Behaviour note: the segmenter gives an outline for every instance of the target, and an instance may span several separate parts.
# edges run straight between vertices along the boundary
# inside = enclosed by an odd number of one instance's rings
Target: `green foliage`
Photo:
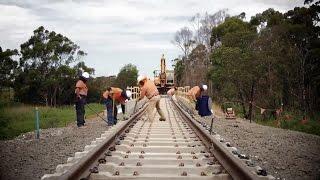
[[[0,108],[4,107],[8,105],[12,104],[12,103],[14,100],[14,90],[11,88],[4,88],[0,89]]]
[[[183,62],[183,60],[177,58],[177,59],[174,60],[175,62],[174,68],[175,80],[177,86],[182,85],[181,82],[182,77],[184,72],[185,66]]]
[[[21,105],[17,105],[5,107],[0,108],[0,139],[10,139],[15,137],[23,133],[35,130],[35,107],[33,106],[19,104]],[[40,128],[43,129],[57,127],[64,127],[70,123],[74,123],[76,117],[75,112],[74,106],[62,106],[58,108],[49,107],[42,106],[39,107],[40,123]],[[98,113],[104,109],[104,106],[100,104],[89,104],[91,108],[95,109]],[[94,117],[94,112],[86,108],[86,117]]]
[[[254,116],[255,109],[248,103],[251,101],[260,106],[266,108],[276,109],[280,107],[283,102],[285,109],[290,110],[298,109],[306,115],[307,112],[312,117],[320,108],[319,103],[320,75],[319,71],[320,67],[319,52],[320,42],[319,14],[319,7],[316,3],[308,7],[297,7],[284,14],[272,9],[269,9],[252,17],[250,23],[244,22],[241,15],[235,17],[227,18],[225,22],[212,29],[211,45],[217,47],[211,54],[211,66],[207,77],[211,80],[215,89],[217,95],[216,100],[221,102],[230,101],[243,102],[242,113],[247,117]]]
[[[290,112],[286,112],[277,120],[272,119],[266,120],[262,120],[261,118],[257,117],[257,123],[264,125],[275,127],[279,127],[277,126],[280,125],[280,128],[298,131],[316,135],[320,136],[320,122],[316,119],[319,119],[319,114],[317,114],[314,118],[308,119],[307,123],[302,123],[303,116],[299,113]],[[280,122],[280,124],[277,123]]]
[[[91,79],[88,83],[89,90],[88,95],[87,101],[90,102],[102,102],[102,93],[109,87],[117,86],[116,85],[116,77],[114,76],[111,76],[107,77],[97,77],[93,79]]]
[[[280,13],[280,12],[273,10],[275,9],[269,8],[271,9],[266,10],[262,13],[259,13],[252,17],[250,21],[251,24],[256,26],[261,25],[265,26],[264,25],[263,23],[267,23],[267,27],[271,27],[283,23],[284,19],[283,14]]]
[[[120,69],[120,71],[117,76],[116,81],[117,86],[123,89],[126,89],[127,86],[136,86],[137,83],[138,71],[136,66],[132,64],[128,64],[126,65]]]
[[[16,56],[18,55],[18,51],[16,49],[12,50],[8,49],[5,51],[2,50],[1,45],[0,47],[0,89],[2,89],[4,87],[12,87],[13,85],[12,81],[13,81],[15,74],[14,74],[18,66],[18,62],[11,58],[14,56]]]
[[[20,70],[15,78],[14,87],[16,94],[16,99],[22,102],[29,103],[44,104],[53,106],[61,104],[70,104],[73,102],[74,92],[74,85],[81,69],[86,70],[91,74],[95,71],[91,68],[86,67],[84,63],[80,62],[73,67],[70,67],[70,63],[74,63],[80,60],[80,59],[87,54],[80,50],[79,46],[74,43],[67,37],[52,31],[48,31],[42,26],[35,30],[33,35],[29,40],[22,44],[21,44]]]
[[[252,98],[252,87],[258,79],[260,72],[259,62],[254,57],[253,49],[251,45],[256,37],[256,32],[252,26],[248,23],[235,17],[226,19],[226,21],[212,30],[212,43],[220,42],[223,44],[211,54],[211,65],[208,76],[217,92],[218,96],[214,98],[219,101],[246,101]],[[214,36],[217,39],[213,39]]]
[[[233,36],[228,38],[228,39],[237,38],[242,38],[236,36],[239,32],[240,34],[245,33],[253,33],[255,32],[255,28],[253,27],[248,23],[243,21],[243,20],[236,17],[230,17],[232,18],[227,18],[225,22],[216,27],[215,26],[212,30],[211,39],[211,44],[213,47],[214,43],[215,43],[225,37],[225,35],[229,35]],[[241,43],[241,41],[236,42],[239,43]]]

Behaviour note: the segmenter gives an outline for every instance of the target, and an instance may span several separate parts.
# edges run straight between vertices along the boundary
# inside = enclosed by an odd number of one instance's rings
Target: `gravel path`
[[[240,152],[251,156],[251,159],[259,165],[267,170],[267,172],[277,178],[283,179],[298,180],[304,179],[307,180],[320,179],[320,137],[304,133],[265,126],[254,123],[249,123],[248,121],[240,119],[234,120],[226,120],[222,118],[219,120],[214,120],[213,129],[232,145],[238,148]],[[207,124],[211,123],[210,118],[205,118]]]
[[[97,118],[90,120],[86,120],[87,127],[82,129],[76,127],[75,123],[63,128],[54,128],[41,130],[40,140],[35,140],[35,134],[32,132],[22,135],[13,140],[3,141],[0,142],[0,179],[3,180],[25,180],[40,179],[45,174],[50,173],[54,173],[56,166],[66,162],[68,157],[73,156],[76,151],[83,151],[85,145],[90,144],[95,138],[100,137],[101,134],[108,129],[105,122]]]
[[[249,155],[254,162],[261,167],[266,169],[268,173],[278,179],[299,180],[320,180],[320,136],[313,135],[300,132],[264,126],[252,122],[251,124],[248,120],[239,119],[233,120],[228,120],[224,119],[223,114],[219,108],[215,107],[215,114],[218,115],[218,119],[214,119],[213,126],[214,131],[221,135],[225,140],[230,142],[233,146],[237,147],[240,152]],[[183,98],[178,98],[189,110],[194,108],[188,103],[189,101]],[[203,119],[209,126],[211,123],[211,117],[204,117]]]

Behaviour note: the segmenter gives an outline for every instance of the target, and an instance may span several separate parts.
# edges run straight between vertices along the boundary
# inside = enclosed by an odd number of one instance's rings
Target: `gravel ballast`
[[[58,164],[66,163],[68,157],[74,156],[75,152],[84,150],[84,146],[90,144],[95,138],[100,137],[101,134],[108,129],[107,124],[99,118],[96,118],[91,120],[87,120],[86,128],[78,128],[75,123],[63,128],[54,128],[41,130],[40,139],[38,140],[35,139],[35,134],[32,132],[21,135],[13,140],[1,141],[0,148],[0,180],[25,180],[40,179],[45,174],[54,173],[55,169]]]
[[[241,154],[246,154],[252,159],[255,164],[267,170],[267,173],[273,175],[276,179],[299,180],[320,180],[320,136],[294,131],[266,126],[260,125],[254,122],[250,123],[249,120],[240,119],[226,120],[222,112],[219,108],[214,108],[215,110],[216,117],[213,122],[213,128],[216,133],[220,135],[233,146],[235,146],[239,150]],[[182,97],[177,97],[178,101],[185,105],[184,107],[195,113],[194,106],[190,104],[188,100]],[[201,118],[196,114],[197,119],[203,120],[207,125],[211,125],[212,116]]]
[[[227,141],[231,142],[231,145],[237,147],[240,152],[250,156],[251,159],[259,166],[266,169],[268,173],[278,179],[299,180],[313,180],[320,179],[320,137],[314,135],[288,130],[264,126],[254,123],[250,123],[246,120],[239,119],[235,120],[226,120],[222,118],[213,121],[213,129]],[[211,124],[211,118],[205,118],[207,124]]]

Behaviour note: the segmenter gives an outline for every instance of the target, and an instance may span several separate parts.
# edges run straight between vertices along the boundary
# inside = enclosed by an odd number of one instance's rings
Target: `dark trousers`
[[[83,96],[81,98],[76,101],[76,109],[77,125],[78,127],[83,126],[85,123],[84,114],[85,116],[85,109],[84,105],[86,104],[86,98],[87,97]]]
[[[202,96],[198,98],[197,99],[197,106],[196,110],[198,110],[198,114],[203,117],[204,116],[210,116],[212,114],[211,111],[211,105],[212,101],[210,100],[209,96],[204,96],[206,95]]]
[[[123,114],[127,113],[125,111],[125,104],[121,104],[122,114]]]
[[[115,125],[117,122],[117,108],[115,104],[114,106],[114,101],[110,98],[109,98],[105,100],[106,107],[107,109],[108,125]]]

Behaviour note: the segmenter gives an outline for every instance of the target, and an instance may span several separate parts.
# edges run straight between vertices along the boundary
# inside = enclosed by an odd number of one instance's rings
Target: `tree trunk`
[[[289,76],[285,77],[283,77],[283,85],[282,89],[283,87],[282,94],[282,102],[284,106],[288,106],[290,104],[289,101],[290,101],[289,96],[289,87],[288,78]]]
[[[213,87],[212,82],[209,78],[208,82],[209,92],[208,90],[208,95],[212,97],[213,95]]]
[[[54,88],[53,99],[53,106],[56,107],[56,103],[57,91],[57,87]]]
[[[48,105],[49,107],[48,94],[47,92],[44,96],[45,102],[47,107]]]
[[[250,95],[249,111],[249,116],[248,114],[250,122],[251,123],[253,112],[253,104],[254,100],[255,86],[255,81],[252,82],[252,83]]]
[[[247,118],[247,114],[245,104],[245,99],[243,93],[241,89],[239,89],[239,94],[241,101],[241,103],[240,103],[242,107],[243,113],[243,114],[245,117],[246,118]]]

